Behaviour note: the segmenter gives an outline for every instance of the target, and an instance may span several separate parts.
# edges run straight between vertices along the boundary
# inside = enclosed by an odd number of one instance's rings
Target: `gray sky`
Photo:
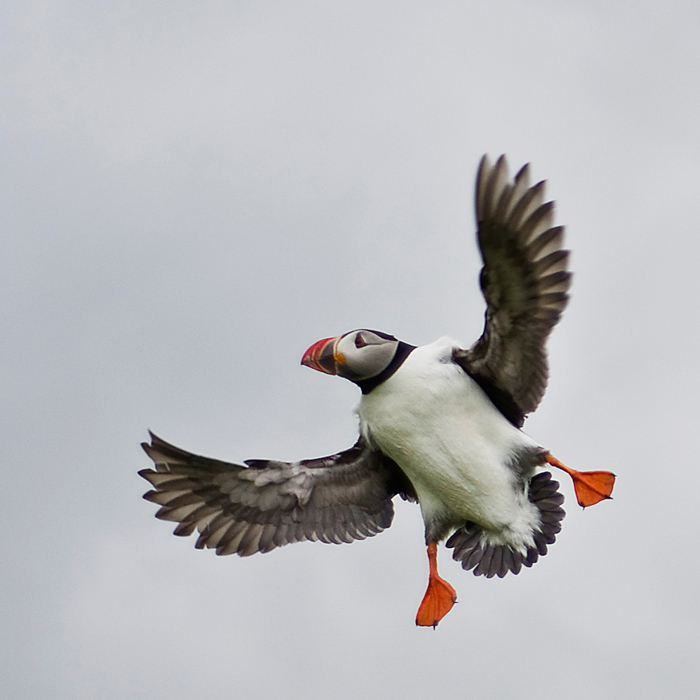
[[[0,673],[7,698],[106,699],[442,697],[688,698],[697,688],[699,473],[692,399],[696,394],[700,160],[700,5],[696,2],[335,2],[5,2],[0,14],[1,138],[0,354],[3,562]],[[580,469],[610,468],[619,475],[614,500],[583,512],[574,503],[570,481],[562,479],[568,515],[556,545],[533,569],[500,581],[476,579],[441,552],[441,572],[457,588],[461,602],[434,632],[413,627],[428,574],[419,509],[400,502],[391,530],[352,547],[303,544],[244,560],[199,552],[156,519],[136,471],[149,463],[138,447],[148,428],[191,451],[225,459],[311,457],[343,449],[355,441],[357,388],[299,366],[302,353],[313,341],[359,326],[376,327],[419,345],[448,334],[469,344],[480,333],[484,306],[478,288],[472,192],[478,158],[507,152],[513,171],[528,160],[558,204],[557,221],[566,225],[575,274],[572,302],[549,344],[552,376],[546,399],[525,430],[565,462]]]

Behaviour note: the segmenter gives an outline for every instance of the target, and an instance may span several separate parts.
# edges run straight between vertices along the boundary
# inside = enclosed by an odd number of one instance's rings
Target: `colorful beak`
[[[334,350],[338,337],[333,337],[320,340],[312,345],[305,353],[302,359],[301,364],[321,372],[332,375],[337,375],[337,360],[335,356]]]

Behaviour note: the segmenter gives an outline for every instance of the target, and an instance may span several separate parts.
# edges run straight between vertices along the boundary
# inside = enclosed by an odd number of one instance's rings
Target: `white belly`
[[[451,362],[452,340],[442,339],[435,343],[415,349],[396,373],[362,399],[358,409],[362,430],[366,437],[399,465],[414,485],[427,527],[430,521],[440,521],[456,526],[469,519],[494,533],[513,531],[530,530],[535,513],[524,492],[522,478],[511,466],[524,449],[537,447],[536,443],[506,420],[475,382],[460,368]]]

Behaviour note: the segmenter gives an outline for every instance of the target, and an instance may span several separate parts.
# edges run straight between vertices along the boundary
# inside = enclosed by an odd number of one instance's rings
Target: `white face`
[[[364,329],[359,329],[345,334],[339,338],[334,349],[334,354],[337,363],[338,375],[342,376],[353,381],[361,381],[376,376],[390,364],[396,352],[399,341],[392,336]]]

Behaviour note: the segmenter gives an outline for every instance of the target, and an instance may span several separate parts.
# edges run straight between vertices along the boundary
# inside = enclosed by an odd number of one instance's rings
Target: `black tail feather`
[[[526,549],[524,553],[509,545],[496,545],[489,543],[482,527],[472,522],[468,522],[454,533],[446,542],[446,547],[454,549],[453,558],[461,563],[465,570],[473,569],[475,576],[483,575],[489,578],[496,576],[503,578],[509,571],[517,575],[523,566],[530,567],[541,557],[547,553],[548,546],[554,543],[557,534],[561,529],[561,522],[565,516],[565,511],[561,506],[565,497],[558,491],[559,483],[552,479],[550,472],[542,472],[532,478],[529,485],[529,500],[538,508],[540,516],[539,528],[533,533],[534,544]]]

